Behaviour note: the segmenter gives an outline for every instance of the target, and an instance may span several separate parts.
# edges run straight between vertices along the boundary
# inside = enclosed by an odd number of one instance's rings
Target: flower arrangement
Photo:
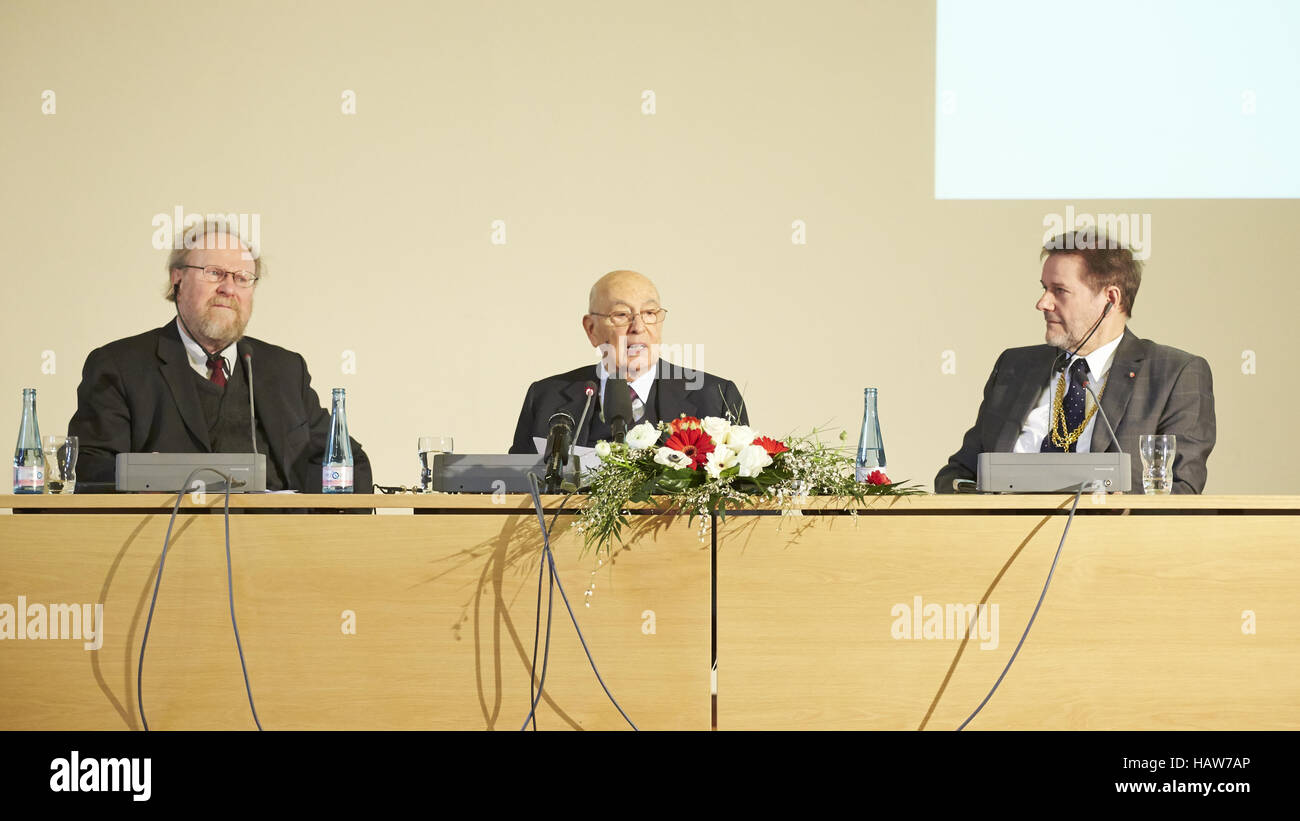
[[[780,440],[759,435],[755,429],[715,417],[696,418],[683,416],[670,422],[643,423],[629,430],[623,443],[598,442],[595,449],[602,465],[587,475],[591,494],[577,526],[588,546],[607,551],[628,522],[624,509],[629,502],[651,502],[653,496],[667,496],[669,505],[661,512],[678,511],[701,517],[701,535],[707,528],[711,511],[725,517],[727,508],[740,508],[768,499],[790,507],[812,495],[832,496],[862,504],[871,496],[921,494],[921,489],[892,482],[880,471],[873,471],[864,483],[856,480],[854,454],[842,445],[830,446],[813,434]]]

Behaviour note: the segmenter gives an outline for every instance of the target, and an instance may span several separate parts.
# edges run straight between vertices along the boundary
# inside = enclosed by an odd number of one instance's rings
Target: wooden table
[[[795,517],[769,510],[733,513],[712,523],[714,552],[684,520],[637,515],[626,546],[604,560],[582,552],[571,514],[559,517],[554,544],[560,576],[605,682],[639,728],[709,728],[710,613],[717,599],[718,729],[799,728],[954,729],[977,707],[1009,659],[1042,589],[1073,497],[923,497],[879,500],[853,517],[819,499]],[[258,712],[266,728],[519,728],[527,711],[541,536],[527,496],[232,496],[231,542],[236,610]],[[1004,682],[970,728],[1300,728],[1300,498],[1084,496],[1034,628]],[[74,639],[0,640],[0,729],[122,729],[139,727],[135,669],[172,496],[143,496],[0,497],[0,541],[0,605],[103,603],[107,630],[98,651]],[[252,728],[230,621],[220,496],[198,503],[187,496],[173,536],[149,640],[144,677],[145,712],[152,728]],[[626,727],[598,684],[557,596],[550,660],[538,725],[544,729]],[[962,629],[971,612],[985,612],[985,636]],[[373,508],[404,515],[333,515],[338,507]]]

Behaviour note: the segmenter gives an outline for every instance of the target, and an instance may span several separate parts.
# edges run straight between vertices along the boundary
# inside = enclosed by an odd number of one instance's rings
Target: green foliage
[[[784,508],[794,508],[813,496],[827,497],[858,507],[874,497],[923,494],[923,490],[900,481],[877,485],[855,481],[855,454],[845,443],[846,432],[840,432],[838,445],[827,444],[815,429],[806,436],[790,436],[782,442],[789,450],[772,456],[772,463],[753,476],[741,477],[739,464],[730,466],[713,478],[703,469],[676,468],[655,462],[658,445],[633,451],[621,444],[612,445],[600,468],[588,476],[590,495],[578,526],[584,537],[585,547],[608,551],[613,541],[621,541],[622,530],[629,523],[624,511],[629,503],[655,503],[664,513],[674,511],[687,515],[689,521],[715,513],[724,519],[728,508],[733,510],[772,501]]]

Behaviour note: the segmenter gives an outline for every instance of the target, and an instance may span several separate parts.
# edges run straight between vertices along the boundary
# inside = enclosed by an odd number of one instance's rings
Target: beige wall
[[[380,483],[414,483],[416,435],[449,432],[462,452],[504,452],[528,382],[594,359],[579,323],[590,281],[609,268],[633,267],[656,279],[671,315],[664,341],[702,346],[705,368],[740,383],[756,426],[776,435],[827,423],[856,441],[863,386],[877,385],[892,475],[929,483],[974,418],[984,380],[1000,349],[1041,341],[1037,253],[1046,212],[1063,212],[1066,201],[964,202],[933,199],[934,9],[930,2],[699,3],[143,2],[84,3],[1,0],[0,22],[0,223],[5,265],[0,275],[0,433],[17,430],[21,387],[35,386],[44,433],[61,431],[74,410],[81,365],[91,347],[164,324],[172,310],[159,296],[165,252],[152,248],[153,215],[173,211],[258,213],[270,276],[259,289],[249,334],[304,353],[318,392],[347,387],[352,431],[371,454]],[[1283,333],[1294,326],[1293,229],[1300,205],[1293,201],[1093,201],[1073,202],[1080,211],[1151,213],[1153,249],[1131,327],[1139,334],[1204,355],[1214,370],[1219,429],[1207,490],[1214,493],[1300,492],[1289,408],[1300,400]],[[1097,121],[1142,129],[1141,101],[1118,94],[1079,102],[1114,109]],[[507,245],[490,243],[492,220],[506,221]],[[791,244],[795,219],[807,223],[807,245]],[[356,115],[340,112],[345,88],[356,93]],[[645,89],[656,92],[656,114],[640,113]],[[1257,374],[1241,372],[1246,349],[1257,354]],[[342,373],[343,351],[355,351],[356,374]],[[46,89],[55,91],[56,114],[40,110]],[[940,372],[946,350],[955,352],[956,374]],[[1063,90],[1075,87],[1071,66],[1060,66]]]

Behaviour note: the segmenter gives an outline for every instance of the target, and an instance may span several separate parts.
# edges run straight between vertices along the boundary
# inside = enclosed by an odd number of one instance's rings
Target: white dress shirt
[[[176,324],[190,363],[193,369],[206,380],[210,378],[210,373],[207,363],[207,354],[199,344],[191,338],[178,317]],[[226,377],[232,376],[237,360],[237,341],[220,352],[226,363]]]
[[[1036,453],[1040,451],[1043,440],[1048,434],[1051,422],[1051,410],[1057,377],[1054,373],[1039,398],[1022,423],[1022,428],[1012,451],[1016,453]],[[1122,330],[1120,335],[1086,356],[1093,390],[1101,397],[1116,350],[1123,336]],[[1094,413],[1076,443],[1075,452],[1090,452],[1091,440],[1099,415]],[[1073,381],[1069,369],[1077,357],[1071,357],[1066,364],[1066,388],[1067,394]],[[1085,394],[1085,409],[1090,408],[1095,404],[1090,395]]]

